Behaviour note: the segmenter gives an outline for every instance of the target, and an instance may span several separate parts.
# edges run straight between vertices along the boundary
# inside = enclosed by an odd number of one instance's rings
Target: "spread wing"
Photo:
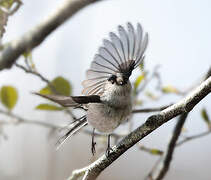
[[[129,77],[133,69],[137,67],[143,60],[145,51],[147,47],[148,41],[148,34],[143,32],[142,26],[138,23],[136,29],[136,31],[131,23],[127,23],[127,29],[121,26],[118,26],[118,35],[112,32],[111,31],[109,35],[111,40],[103,39],[103,46],[99,48],[98,52],[95,56],[93,61],[92,61],[90,69],[86,72],[86,80],[82,84],[84,88],[82,92],[85,95],[99,95],[99,96],[103,93],[103,89],[104,85],[108,79],[111,75],[115,75],[119,73],[128,73]]]

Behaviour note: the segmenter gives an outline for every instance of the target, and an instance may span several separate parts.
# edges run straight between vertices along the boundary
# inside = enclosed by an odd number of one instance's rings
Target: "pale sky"
[[[151,71],[156,64],[161,64],[160,73],[165,85],[170,84],[182,89],[187,88],[200,79],[206,72],[211,64],[211,34],[211,24],[210,20],[211,14],[211,1],[207,0],[155,0],[105,0],[82,10],[52,34],[37,48],[33,52],[33,58],[38,70],[51,80],[56,76],[62,75],[73,83],[74,95],[79,95],[82,89],[80,82],[85,78],[85,72],[98,48],[101,44],[103,38],[107,38],[110,31],[115,31],[119,24],[124,25],[129,21],[135,24],[140,21],[145,31],[149,32],[149,45],[146,54],[146,67]],[[59,152],[52,152],[52,146],[47,146],[46,131],[36,127],[13,127],[7,129],[9,140],[0,144],[0,162],[5,164],[0,166],[0,172],[4,172],[6,178],[19,180],[24,178],[28,180],[35,179],[43,180],[48,179],[55,180],[64,178],[70,173],[72,169],[82,167],[88,163],[91,156],[90,149],[90,137],[85,137],[83,147],[76,145],[84,155],[78,164],[75,158],[77,151],[74,146],[79,141],[70,142]],[[178,179],[206,180],[210,179],[210,163],[211,159],[210,152],[210,136],[203,138],[187,144],[177,149],[167,179],[171,180]],[[35,105],[43,101],[39,98],[33,96],[29,93],[38,90],[45,85],[38,78],[28,75],[14,68],[9,71],[0,72],[0,85],[11,84],[17,87],[20,99],[15,112],[27,118],[45,120],[60,123],[59,119],[63,117],[62,124],[66,123],[62,114],[38,112],[34,110]],[[46,17],[63,1],[51,0],[45,0],[29,1],[23,0],[24,4],[18,12],[10,18],[3,43],[18,37],[29,30]],[[118,160],[100,176],[99,180],[108,179],[122,180],[131,179],[143,179],[150,169],[157,158],[139,151],[134,146],[129,152]],[[199,113],[201,106],[211,110],[211,98],[210,94],[196,108],[190,115],[185,126],[188,130],[187,135],[189,135],[206,130],[206,126],[202,121]],[[175,121],[174,120],[157,130],[142,141],[146,146],[164,149],[169,138]],[[180,97],[169,96],[153,106],[172,102],[181,98]],[[136,127],[145,121],[148,115],[137,115],[135,122]],[[133,74],[132,80],[136,77],[138,71]],[[81,150],[87,147],[87,153]],[[61,165],[63,169],[56,169]],[[36,137],[39,131],[40,138]],[[147,103],[147,108],[152,104]],[[54,164],[49,169],[50,163]],[[32,154],[36,154],[34,160]],[[79,136],[77,139],[84,138]],[[128,172],[127,168],[131,168]]]

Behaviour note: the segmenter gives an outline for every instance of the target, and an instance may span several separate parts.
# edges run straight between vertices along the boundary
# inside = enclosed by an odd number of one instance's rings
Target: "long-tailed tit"
[[[82,83],[84,88],[82,92],[83,96],[72,96],[50,95],[45,95],[37,94],[58,103],[63,106],[68,107],[76,107],[81,106],[87,110],[86,115],[77,120],[63,137],[59,140],[58,144],[62,144],[65,140],[81,128],[87,124],[87,123],[93,127],[93,136],[95,128],[100,132],[108,134],[108,143],[107,154],[109,154],[110,146],[110,133],[114,131],[119,125],[128,119],[132,111],[132,105],[131,84],[129,80],[133,70],[142,63],[148,42],[148,34],[143,32],[142,26],[138,23],[136,30],[134,28],[131,23],[127,23],[127,28],[118,25],[118,35],[112,32],[109,35],[111,40],[103,39],[103,46],[99,48],[99,50],[92,61],[90,69],[87,70],[86,75],[86,79]],[[92,152],[94,153],[95,149],[94,148],[95,143],[92,140]]]

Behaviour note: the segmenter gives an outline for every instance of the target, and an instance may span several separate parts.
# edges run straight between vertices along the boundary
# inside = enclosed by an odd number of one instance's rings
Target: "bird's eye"
[[[123,85],[123,81],[120,81],[119,84],[122,85]]]
[[[115,81],[116,83],[116,78],[118,78],[114,75],[110,76],[112,77],[109,77],[108,81],[110,81],[113,85]]]

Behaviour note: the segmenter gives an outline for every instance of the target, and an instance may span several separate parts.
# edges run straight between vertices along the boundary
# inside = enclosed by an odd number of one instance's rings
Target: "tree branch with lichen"
[[[159,170],[155,168],[149,173],[148,178],[151,180],[160,180],[164,178],[169,169],[171,161],[172,161],[173,154],[176,147],[177,146],[182,144],[188,141],[189,140],[198,138],[202,136],[202,137],[209,134],[210,132],[210,127],[208,131],[207,131],[198,135],[187,138],[186,138],[178,143],[177,142],[181,133],[183,126],[187,118],[188,114],[189,113],[185,113],[181,115],[176,124],[166,151],[166,153],[164,153],[161,162],[159,159],[159,164],[157,164],[162,166],[158,168],[160,169]],[[211,77],[211,69],[210,67],[206,75],[203,79],[204,80],[205,80],[210,77]],[[158,167],[157,165],[156,167]]]
[[[84,168],[73,171],[71,177],[70,175],[69,180],[74,180],[78,178],[79,176],[83,176],[83,180],[92,180],[96,179],[103,170],[111,164],[130,148],[142,139],[161,126],[170,120],[179,115],[190,112],[197,104],[211,92],[211,77],[209,77],[209,78],[200,84],[195,90],[190,93],[184,98],[178,102],[162,111],[160,113],[150,116],[143,125],[142,125],[129,134],[119,142],[116,146],[112,147],[112,150],[108,158],[104,155],[102,156],[97,160],[91,164]]]
[[[43,42],[48,35],[50,34],[57,28],[64,23],[67,19],[71,17],[75,14],[80,10],[85,7],[100,0],[66,0],[57,10],[46,19],[29,31],[22,36],[17,39],[10,42],[3,46],[3,50],[0,53],[0,70],[2,70],[6,68],[11,68],[12,65],[16,62],[17,58],[23,54],[23,53],[33,49]]]

